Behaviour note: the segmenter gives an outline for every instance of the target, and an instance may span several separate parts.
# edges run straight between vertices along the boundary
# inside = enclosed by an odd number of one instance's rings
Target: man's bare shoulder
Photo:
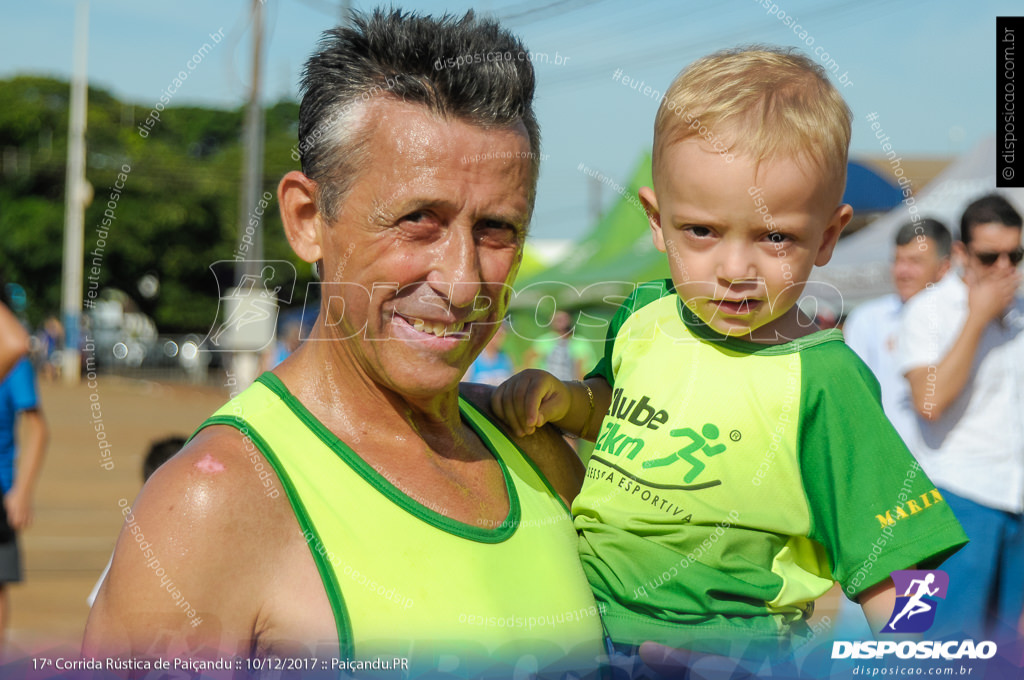
[[[151,513],[158,523],[197,522],[198,538],[227,529],[233,535],[246,528],[267,530],[274,527],[281,515],[291,517],[290,512],[280,513],[273,510],[287,510],[287,504],[274,503],[275,498],[268,497],[259,472],[265,470],[273,477],[273,471],[249,439],[233,428],[222,426],[212,426],[203,430],[176,455],[159,468],[146,484],[137,500],[135,514]]]
[[[482,412],[512,441],[527,455],[545,476],[567,505],[570,505],[582,486],[585,473],[585,469],[576,453],[554,426],[548,425],[538,429],[534,434],[523,437],[515,437],[493,413],[490,407],[491,395],[496,387],[473,383],[460,383],[460,395]]]
[[[88,621],[85,644],[87,651],[106,653],[121,651],[144,652],[148,642],[169,629],[189,630],[197,617],[213,625],[197,627],[195,632],[216,631],[219,639],[205,641],[213,647],[256,638],[263,599],[260,595],[273,585],[279,555],[299,533],[284,494],[269,498],[254,466],[251,447],[237,430],[216,425],[200,432],[184,449],[160,467],[148,481],[133,505],[120,502],[125,520],[108,575]],[[262,466],[268,464],[257,455]]]

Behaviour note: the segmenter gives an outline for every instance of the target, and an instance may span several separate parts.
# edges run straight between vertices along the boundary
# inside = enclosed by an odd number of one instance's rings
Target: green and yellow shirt
[[[674,646],[723,653],[736,649],[723,644],[759,642],[782,649],[812,611],[813,602],[838,581],[850,599],[883,580],[895,569],[933,566],[967,542],[961,527],[882,412],[877,381],[835,330],[820,331],[781,345],[761,345],[719,335],[685,308],[667,280],[644,284],[622,305],[611,322],[604,356],[590,375],[604,377],[613,389],[613,399],[600,431],[581,494],[572,505],[582,562],[612,640],[628,645],[653,640]]]

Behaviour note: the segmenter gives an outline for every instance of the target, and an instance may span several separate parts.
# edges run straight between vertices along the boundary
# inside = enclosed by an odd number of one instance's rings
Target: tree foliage
[[[99,258],[99,286],[124,290],[156,323],[161,332],[202,332],[209,328],[217,310],[218,286],[210,267],[215,261],[232,259],[237,239],[240,206],[243,108],[222,110],[193,107],[167,107],[145,138],[138,128],[150,113],[150,108],[122,102],[103,89],[88,88],[86,177],[93,189],[93,199],[84,212],[85,275]],[[35,324],[60,309],[68,119],[69,83],[44,77],[15,77],[0,82],[0,208],[0,280],[21,284],[27,292],[29,321]],[[263,217],[265,259],[291,260],[299,275],[297,291],[304,290],[311,269],[294,256],[283,234],[276,202],[276,183],[284,173],[297,167],[289,153],[296,140],[298,104],[282,101],[266,110],[265,156],[262,189],[275,196]],[[148,273],[159,277],[160,292],[149,300],[140,294],[137,282]],[[114,191],[115,182],[124,168],[130,168],[122,192]],[[104,227],[104,212],[110,207],[114,218]]]

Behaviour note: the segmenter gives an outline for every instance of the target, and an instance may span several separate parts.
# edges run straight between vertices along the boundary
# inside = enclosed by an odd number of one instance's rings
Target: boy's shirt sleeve
[[[615,313],[609,325],[604,346],[604,352],[597,364],[584,378],[602,377],[613,387],[615,379],[615,367],[613,363],[613,358],[616,340],[622,328],[632,314],[646,305],[674,292],[671,279],[653,281],[641,284],[629,295]]]
[[[833,578],[841,584],[847,597],[852,599],[869,587],[886,580],[891,571],[914,568],[934,568],[968,541],[966,535],[941,495],[909,451],[881,409],[879,384],[866,366],[844,344],[828,343],[803,354],[804,387],[801,408],[800,445],[800,467],[811,519],[810,537],[824,546],[829,557]]]

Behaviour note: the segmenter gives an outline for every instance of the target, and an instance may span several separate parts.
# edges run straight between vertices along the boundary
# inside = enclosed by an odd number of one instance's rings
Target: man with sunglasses
[[[972,542],[943,564],[951,579],[947,598],[938,612],[932,635],[977,639],[1005,639],[1013,634],[1024,608],[1024,412],[1024,300],[1018,290],[1022,279],[1017,267],[1022,259],[1022,218],[1004,197],[994,194],[980,198],[967,207],[961,220],[960,241],[953,246],[961,267],[908,302],[900,334],[899,364],[908,381],[920,428],[918,459],[962,524]],[[904,510],[913,514],[912,500]]]

